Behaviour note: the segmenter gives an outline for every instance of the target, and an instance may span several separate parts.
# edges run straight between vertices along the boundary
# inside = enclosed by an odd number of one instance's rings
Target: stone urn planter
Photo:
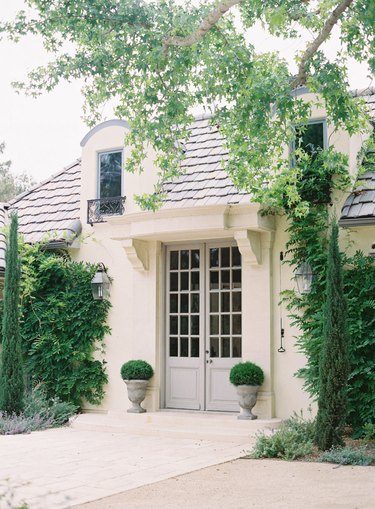
[[[147,411],[141,405],[146,396],[146,392],[149,380],[153,375],[153,368],[146,361],[140,360],[132,360],[125,363],[121,368],[121,375],[125,382],[127,387],[128,397],[132,404],[132,406],[126,411],[129,413],[143,413]]]
[[[257,419],[257,416],[252,413],[252,410],[255,405],[257,401],[257,394],[259,389],[259,385],[237,385],[236,388],[238,399],[239,405],[242,409],[242,413],[238,417],[238,419],[248,420],[252,420]]]
[[[239,363],[232,367],[230,374],[230,381],[236,388],[240,408],[241,406],[242,412],[237,418],[243,420],[253,420],[258,418],[251,412],[257,401],[257,393],[264,380],[264,374],[262,369],[254,363],[248,362],[242,362],[244,363]]]

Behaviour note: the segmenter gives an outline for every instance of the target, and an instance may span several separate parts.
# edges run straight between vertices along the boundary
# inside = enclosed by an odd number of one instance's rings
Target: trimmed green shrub
[[[19,319],[20,268],[20,261],[18,251],[18,239],[17,235],[18,225],[18,219],[16,214],[12,214],[9,233],[7,237],[5,282],[3,311],[2,322],[2,332],[3,340],[0,371],[0,410],[9,414],[21,414],[23,405],[24,386],[23,365]]]
[[[323,332],[321,358],[319,365],[319,371],[320,379],[315,442],[321,450],[328,450],[335,446],[343,445],[343,432],[346,420],[347,408],[347,385],[349,369],[348,340],[346,321],[347,310],[343,287],[343,281],[341,260],[338,243],[338,226],[335,222],[332,227],[329,243],[327,266],[327,278],[323,316]]]
[[[232,367],[230,374],[230,381],[234,386],[241,385],[262,385],[264,379],[264,375],[263,371],[260,367],[255,364],[251,362],[242,362],[244,363],[239,363]]]
[[[153,369],[150,364],[143,360],[130,360],[122,365],[121,370],[121,377],[125,380],[148,380],[152,377],[154,373]]]
[[[366,466],[371,465],[374,460],[375,462],[375,453],[367,451],[365,447],[358,448],[346,447],[340,448],[334,448],[321,454],[318,461],[325,462],[334,463],[342,465],[355,465]]]
[[[306,420],[295,414],[293,417],[283,423],[280,428],[271,435],[267,435],[263,432],[257,435],[255,446],[248,456],[253,459],[268,458],[279,458],[287,460],[294,460],[298,458],[303,457],[311,453],[313,449],[313,441],[315,430],[315,422],[312,420]]]

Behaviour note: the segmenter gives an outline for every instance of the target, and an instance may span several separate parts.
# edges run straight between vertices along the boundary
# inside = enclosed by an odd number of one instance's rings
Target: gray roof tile
[[[24,236],[26,242],[40,241],[49,238],[55,241],[67,241],[67,232],[71,231],[71,237],[80,233],[79,219],[80,205],[81,165],[79,159],[60,172],[26,192],[13,199],[10,203],[10,209],[17,210],[19,218],[19,230]]]

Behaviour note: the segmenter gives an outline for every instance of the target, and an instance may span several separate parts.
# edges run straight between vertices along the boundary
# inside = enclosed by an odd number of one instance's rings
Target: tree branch
[[[306,84],[306,66],[308,61],[316,52],[321,45],[329,36],[333,28],[344,12],[355,0],[344,0],[334,9],[326,21],[321,32],[319,34],[312,42],[308,44],[306,49],[302,56],[299,66],[297,75],[290,85],[292,90],[299,86]]]
[[[222,0],[216,8],[212,10],[202,22],[195,32],[185,37],[171,36],[165,38],[163,44],[164,51],[167,51],[170,46],[186,47],[197,43],[205,36],[208,31],[212,29],[223,15],[234,6],[240,3],[243,0]]]

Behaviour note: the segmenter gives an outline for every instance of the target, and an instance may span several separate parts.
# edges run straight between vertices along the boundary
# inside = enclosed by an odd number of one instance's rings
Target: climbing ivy
[[[301,201],[295,208],[292,203],[284,208],[288,221],[287,262],[295,269],[305,261],[309,263],[315,276],[310,293],[301,295],[292,290],[287,290],[282,293],[282,300],[287,303],[292,325],[296,326],[300,331],[296,341],[297,347],[306,357],[306,365],[295,374],[304,379],[304,387],[312,397],[317,398],[319,391],[319,362],[321,350],[324,318],[323,309],[326,280],[327,252],[327,234],[329,227],[331,212],[324,200],[315,200],[310,197],[304,214],[300,214]],[[347,300],[347,321],[349,332],[349,345],[350,367],[348,390],[348,408],[347,423],[352,425],[354,432],[359,435],[363,426],[367,423],[375,423],[375,374],[373,366],[375,355],[375,260],[359,251],[353,256],[341,254],[344,267],[344,290]],[[311,178],[311,171],[318,172],[319,178],[314,180],[314,196],[326,195],[327,189],[331,195],[338,190],[343,190],[348,180],[347,166],[344,158],[331,150],[326,160],[327,151],[322,151],[319,169],[314,160],[310,166],[306,159],[307,179]],[[369,156],[374,142],[370,140],[366,145],[366,150],[360,154],[360,171],[364,171],[363,164],[374,160]],[[303,193],[306,188],[302,173],[301,180],[296,185],[298,192]]]
[[[58,397],[62,400],[71,402],[81,407],[84,400],[92,404],[99,404],[104,396],[104,387],[107,382],[107,375],[105,371],[105,361],[101,359],[104,352],[104,337],[111,329],[105,324],[110,304],[107,300],[97,301],[92,299],[90,282],[97,267],[88,263],[72,261],[66,253],[46,250],[42,244],[21,246],[22,266],[21,295],[21,318],[20,329],[23,343],[24,365],[29,383],[33,385],[41,383],[48,397]]]

